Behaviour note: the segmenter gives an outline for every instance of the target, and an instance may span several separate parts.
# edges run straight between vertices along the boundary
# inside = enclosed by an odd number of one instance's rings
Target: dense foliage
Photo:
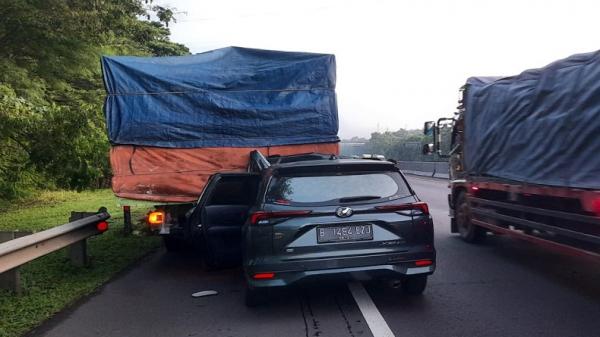
[[[99,58],[103,54],[151,55],[180,55],[190,53],[185,46],[170,41],[168,24],[175,21],[173,9],[153,5],[147,0],[0,0],[0,129],[0,198],[15,198],[31,189],[54,187],[77,189],[94,188],[106,185],[110,177],[108,154],[109,145],[106,137],[102,107],[104,93]]]
[[[385,155],[386,157],[402,161],[445,161],[446,159],[440,158],[436,155],[422,155],[422,148],[424,144],[433,142],[432,136],[425,136],[421,130],[408,130],[402,129],[392,132],[387,131],[382,133],[376,132],[371,134],[371,137],[365,145],[370,153],[381,154]],[[444,137],[446,145],[448,142],[448,137]]]

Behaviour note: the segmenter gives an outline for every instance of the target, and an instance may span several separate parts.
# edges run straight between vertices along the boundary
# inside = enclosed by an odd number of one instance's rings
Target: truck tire
[[[165,247],[168,252],[181,252],[184,248],[184,242],[182,239],[169,235],[163,235],[162,238],[163,238],[163,242]]]
[[[484,240],[486,236],[486,230],[476,225],[472,224],[471,219],[471,214],[469,205],[467,201],[465,193],[461,192],[458,196],[456,200],[455,209],[455,214],[456,224],[461,237],[465,241],[469,243],[478,243]]]
[[[427,275],[415,275],[413,276],[408,276],[401,280],[401,288],[403,293],[407,295],[421,295],[424,291],[426,287],[427,283]]]

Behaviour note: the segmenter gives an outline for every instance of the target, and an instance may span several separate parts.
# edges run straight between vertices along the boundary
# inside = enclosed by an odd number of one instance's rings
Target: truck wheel
[[[259,306],[267,303],[267,292],[265,289],[257,288],[253,288],[246,285],[245,296],[245,305],[250,308]]]
[[[458,197],[455,206],[455,214],[456,224],[461,237],[465,241],[471,243],[477,243],[482,241],[486,236],[486,230],[471,223],[471,214],[469,205],[466,199],[466,194],[463,192],[458,195]]]
[[[427,283],[427,275],[415,275],[413,276],[408,276],[401,280],[401,288],[403,292],[408,295],[419,295],[423,293],[426,287]]]
[[[165,247],[168,252],[179,252],[183,250],[184,246],[184,242],[182,239],[169,235],[163,235],[163,242]]]

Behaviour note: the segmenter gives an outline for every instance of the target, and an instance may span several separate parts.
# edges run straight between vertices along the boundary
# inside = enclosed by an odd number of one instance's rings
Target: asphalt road
[[[490,236],[484,245],[471,245],[450,234],[446,200],[447,189],[445,181],[411,177],[410,181],[422,200],[429,203],[436,227],[436,246],[438,253],[438,266],[424,295],[416,298],[405,297],[398,290],[381,283],[354,284],[352,293],[346,284],[318,284],[280,291],[274,294],[268,305],[250,310],[243,305],[243,285],[240,270],[209,272],[203,270],[196,256],[158,252],[105,286],[93,296],[50,320],[32,332],[32,336],[253,336],[317,337],[334,336],[504,336],[600,336],[600,266],[539,248],[527,243],[499,236]],[[202,290],[217,290],[219,295],[194,299],[190,294]]]

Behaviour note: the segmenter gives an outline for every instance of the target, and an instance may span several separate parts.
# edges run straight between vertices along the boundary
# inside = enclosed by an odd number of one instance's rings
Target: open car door
[[[199,201],[198,208],[202,233],[204,239],[205,259],[208,266],[214,268],[226,265],[232,265],[241,263],[242,229],[250,209],[256,201],[260,175],[256,173],[217,173],[211,177],[205,190]]]

